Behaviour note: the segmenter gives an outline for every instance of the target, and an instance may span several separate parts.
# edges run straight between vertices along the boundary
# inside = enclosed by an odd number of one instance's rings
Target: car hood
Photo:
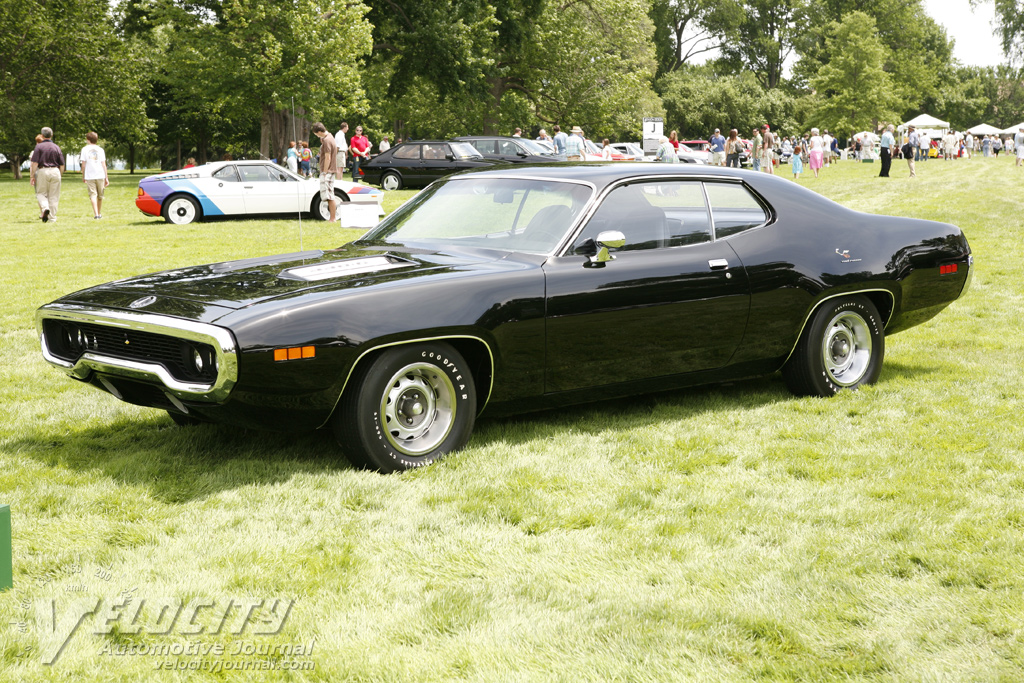
[[[307,290],[361,288],[384,281],[404,280],[477,267],[505,259],[510,254],[493,250],[467,249],[436,250],[349,244],[341,248],[327,251],[316,250],[188,267],[128,278],[72,293],[58,300],[61,304],[81,304],[106,308],[133,309],[140,312],[169,315],[210,322],[229,312],[282,296],[292,296]]]

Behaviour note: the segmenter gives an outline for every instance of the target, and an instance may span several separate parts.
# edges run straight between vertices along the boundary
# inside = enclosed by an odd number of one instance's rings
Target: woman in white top
[[[610,161],[613,159],[612,154],[612,149],[608,138],[603,139],[602,156],[602,160]]]
[[[823,161],[824,139],[820,136],[818,128],[812,128],[809,143],[810,148],[809,157],[809,165],[817,179],[819,172],[823,165]]]

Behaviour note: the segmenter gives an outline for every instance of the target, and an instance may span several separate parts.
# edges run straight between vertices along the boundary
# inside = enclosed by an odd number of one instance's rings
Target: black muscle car
[[[386,472],[424,465],[467,444],[478,413],[499,414],[780,372],[797,395],[828,396],[878,379],[887,336],[928,320],[962,294],[972,274],[972,254],[962,231],[950,224],[857,213],[780,177],[729,168],[594,163],[505,167],[459,174],[433,183],[360,239],[342,247],[206,265],[130,278],[76,292],[38,309],[37,319],[44,358],[74,377],[129,402],[166,410],[179,425],[203,421],[286,430],[333,429],[344,452],[356,463]]]

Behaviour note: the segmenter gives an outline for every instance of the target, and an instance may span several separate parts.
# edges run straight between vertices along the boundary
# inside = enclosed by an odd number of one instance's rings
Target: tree
[[[795,41],[805,23],[808,0],[747,0],[743,4],[743,17],[735,30],[731,32],[729,41],[722,46],[722,53],[729,61],[735,70],[750,69],[764,89],[773,89],[782,85],[784,64],[793,52]]]
[[[1019,0],[992,0],[995,6],[998,31],[1001,39],[1004,54],[1015,59],[1019,62],[1024,59],[1024,8]],[[980,4],[989,0],[972,0],[972,5]]]
[[[34,136],[44,124],[54,129],[56,141],[67,146],[93,128],[105,136],[103,128],[120,133],[128,131],[144,132],[149,126],[139,90],[139,69],[131,54],[111,30],[109,8],[105,0],[26,0],[18,3],[4,3],[0,10],[0,149],[10,158],[15,177],[20,177],[20,165],[33,146]]]
[[[649,14],[655,28],[653,37],[658,65],[658,76],[676,70],[697,56],[720,48],[728,35],[744,17],[741,6],[733,0],[653,0]]]
[[[810,82],[820,102],[816,112],[817,120],[839,136],[848,136],[879,120],[892,120],[896,118],[895,108],[899,103],[892,80],[883,68],[888,53],[876,33],[875,19],[862,12],[852,12],[844,16],[841,23],[833,22],[826,34],[826,51],[833,56]]]

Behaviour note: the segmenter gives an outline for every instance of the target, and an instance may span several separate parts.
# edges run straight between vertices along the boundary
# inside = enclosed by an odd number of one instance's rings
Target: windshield
[[[465,142],[451,142],[450,145],[453,153],[456,158],[483,158],[476,148],[470,144]]]
[[[549,156],[554,156],[555,152],[534,140],[523,138],[519,140],[528,150],[531,154]]]
[[[359,240],[360,243],[392,244],[408,246],[445,244],[455,246],[479,247],[538,254],[546,254],[553,251],[579,215],[592,194],[591,187],[576,183],[526,179],[471,176],[451,179],[423,191]]]

